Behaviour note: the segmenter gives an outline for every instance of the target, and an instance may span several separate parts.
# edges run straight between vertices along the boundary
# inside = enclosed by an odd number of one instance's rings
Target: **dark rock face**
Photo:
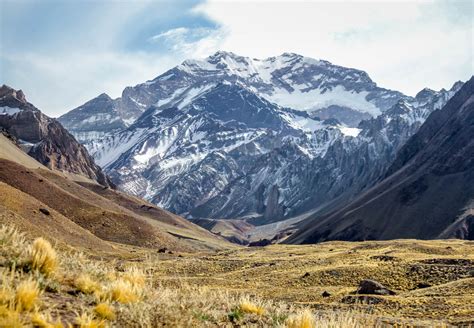
[[[474,78],[470,79],[447,103],[442,109],[433,111],[426,121],[412,137],[403,145],[381,180],[374,186],[356,198],[346,206],[324,215],[316,215],[301,223],[300,230],[288,239],[288,243],[312,243],[331,239],[356,240],[410,238],[428,239],[441,238],[472,238],[472,214],[474,205]]]
[[[0,107],[8,109],[2,114],[0,114],[0,126],[17,139],[27,150],[28,154],[49,168],[86,176],[105,186],[113,186],[109,179],[97,165],[84,147],[79,143],[63,128],[59,122],[43,114],[31,104],[27,102],[23,93],[4,85],[0,89]]]
[[[323,120],[335,119],[349,126],[357,127],[360,122],[369,119],[373,116],[367,113],[363,113],[344,106],[332,105],[315,111],[311,114]]]
[[[395,295],[396,293],[390,290],[378,282],[373,280],[367,279],[361,281],[358,288],[356,294],[380,295]]]

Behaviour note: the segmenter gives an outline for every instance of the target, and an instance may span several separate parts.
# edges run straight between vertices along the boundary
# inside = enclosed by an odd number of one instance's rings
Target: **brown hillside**
[[[142,201],[134,205],[134,198],[128,197],[117,192],[113,192],[116,199],[128,199],[128,209],[118,204],[67,178],[48,169],[28,169],[21,165],[5,159],[0,159],[0,181],[12,188],[5,189],[5,198],[13,199],[18,192],[27,195],[37,202],[31,209],[38,212],[40,207],[46,208],[52,217],[60,216],[63,221],[70,220],[70,224],[83,228],[102,240],[142,247],[161,248],[165,247],[171,250],[191,251],[199,249],[220,249],[225,246],[225,242],[199,227],[189,223],[187,228],[180,217],[175,217],[164,211],[160,212],[158,208],[153,209],[154,214],[149,216],[142,216],[141,211],[132,211],[142,206],[151,207],[151,204],[147,205]],[[28,219],[29,215],[21,206],[13,206],[12,202],[5,201],[3,205],[2,214],[8,210],[20,216],[24,220],[18,220],[18,225]],[[41,232],[45,235],[56,239],[54,229],[45,228]],[[31,224],[22,226],[28,231],[38,229]],[[96,191],[101,191],[104,187],[92,183],[88,185],[97,187]],[[85,246],[91,243],[84,240]],[[2,221],[8,221],[3,216]],[[175,220],[172,224],[171,217]]]

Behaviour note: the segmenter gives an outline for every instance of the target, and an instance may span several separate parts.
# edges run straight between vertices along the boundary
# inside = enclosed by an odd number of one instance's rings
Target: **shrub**
[[[74,286],[80,291],[85,294],[91,294],[100,291],[101,288],[99,283],[92,279],[89,275],[85,274],[80,274],[74,281]]]
[[[96,315],[103,319],[111,320],[115,320],[116,315],[115,317],[114,309],[109,304],[105,303],[99,303],[94,309],[94,313],[95,311]]]
[[[29,262],[33,270],[37,270],[47,276],[51,275],[55,270],[57,266],[57,256],[55,251],[51,245],[48,241],[42,238],[38,238],[34,240],[34,241],[30,251],[30,257]]]
[[[33,309],[39,298],[40,292],[37,282],[33,280],[29,279],[24,281],[19,284],[16,290],[15,297],[16,310],[20,311],[28,311]]]
[[[19,233],[17,229],[8,226],[2,225],[0,228],[0,260],[6,263],[2,264],[8,266],[14,265],[18,265],[23,254],[25,249],[26,244],[26,240],[23,233]]]
[[[105,322],[102,320],[95,320],[92,316],[85,313],[81,314],[83,315],[78,315],[75,320],[76,324],[79,328],[105,328],[106,326]]]
[[[108,289],[107,295],[110,300],[116,301],[120,303],[132,303],[138,301],[139,297],[137,294],[137,290],[128,282],[121,279],[112,282]]]
[[[126,271],[122,277],[125,281],[129,282],[133,287],[139,288],[143,288],[145,284],[146,278],[145,280],[145,275],[142,271],[135,267],[134,267]]]
[[[0,306],[0,327],[20,328],[24,327],[24,323],[19,313],[13,309],[10,308],[4,305]]]
[[[314,318],[312,313],[308,310],[305,310],[297,314],[290,316],[286,321],[286,327],[289,328],[312,328],[316,327]]]
[[[62,328],[64,327],[60,320],[58,319],[54,322],[49,314],[42,314],[35,312],[31,317],[31,323],[34,327],[43,328]]]
[[[257,305],[249,300],[247,299],[243,299],[240,301],[239,308],[242,312],[255,314],[258,315],[263,315],[265,312],[264,308],[261,306]]]

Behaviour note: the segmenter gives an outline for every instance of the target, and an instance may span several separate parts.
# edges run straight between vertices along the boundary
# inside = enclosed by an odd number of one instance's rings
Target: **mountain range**
[[[420,127],[431,113],[441,108],[462,86],[463,82],[456,82],[451,89],[436,91],[425,88],[412,98],[399,92],[378,87],[365,72],[290,53],[261,60],[221,51],[203,60],[188,60],[152,80],[124,90],[121,98],[113,99],[104,94],[67,113],[58,119],[89,151],[120,189],[191,219],[243,219],[249,223],[260,225],[288,219],[305,213],[326,213],[349,202],[380,179],[396,157],[397,152]]]
[[[474,190],[473,186],[474,170],[474,76],[450,99],[443,109],[433,112],[419,129],[401,148],[382,179],[370,189],[360,195],[350,203],[326,215],[314,215],[301,222],[297,233],[293,234],[286,242],[295,243],[312,243],[335,239],[350,240],[361,240],[407,238],[434,239],[445,238],[457,238],[473,240],[474,236]]]

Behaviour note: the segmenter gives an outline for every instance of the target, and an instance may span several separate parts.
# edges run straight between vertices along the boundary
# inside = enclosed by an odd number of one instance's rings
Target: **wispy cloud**
[[[163,32],[153,36],[150,38],[150,42],[157,43],[162,43],[162,45],[172,52],[186,56],[200,57],[205,56],[219,49],[226,36],[226,33],[224,29],[206,28],[202,27],[194,28],[178,27]]]
[[[9,84],[13,87],[24,89],[28,99],[49,115],[57,116],[79,105],[104,92],[113,97],[118,97],[126,86],[137,84],[153,78],[191,56],[204,56],[218,48],[222,35],[213,22],[202,15],[191,11],[198,1],[103,1],[86,1],[82,2],[47,0],[39,2],[35,0],[26,0],[11,2],[0,1],[0,82]],[[176,24],[181,24],[181,28],[175,29]],[[51,10],[57,14],[51,15]]]

